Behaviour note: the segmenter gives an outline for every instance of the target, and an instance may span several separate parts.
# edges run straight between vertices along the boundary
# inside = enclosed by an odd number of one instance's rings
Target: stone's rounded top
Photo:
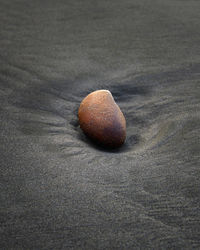
[[[105,90],[103,89],[101,90],[97,90],[93,92],[92,92],[85,97],[81,103],[81,105],[85,103],[87,100],[87,103],[89,99],[92,103],[89,104],[92,104],[94,102],[99,102],[104,100],[104,99],[109,97],[113,99],[113,97],[110,91],[109,90]]]
[[[110,147],[117,147],[121,146],[124,142],[126,137],[126,122],[124,116],[119,107],[115,102],[113,97],[110,91],[102,89],[103,90],[98,90],[91,93],[84,98],[80,105],[78,113],[79,120],[80,126],[84,133],[90,137],[93,140],[100,144]]]
[[[92,94],[92,95],[95,94],[99,93],[97,94],[102,93],[107,93],[111,94],[112,93],[108,90],[104,89],[102,89],[94,91],[89,94],[88,95],[88,96]]]

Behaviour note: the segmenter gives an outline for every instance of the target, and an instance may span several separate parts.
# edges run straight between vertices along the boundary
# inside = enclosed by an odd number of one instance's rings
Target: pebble
[[[115,148],[121,146],[125,142],[126,136],[126,121],[124,116],[119,107],[116,103],[110,91],[106,90],[98,90],[91,93],[85,97],[81,103],[78,111],[78,115],[80,126],[84,133],[94,141],[98,143],[107,147]]]

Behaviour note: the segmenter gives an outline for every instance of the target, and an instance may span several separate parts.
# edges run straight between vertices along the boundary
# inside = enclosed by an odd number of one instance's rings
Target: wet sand
[[[0,0],[0,239],[0,249],[196,249],[200,247],[200,111],[200,2],[195,0],[187,1],[174,0],[162,1],[127,0],[95,1],[86,0],[64,1],[12,1]],[[119,150],[109,150],[95,145],[85,137],[79,127],[77,115],[79,104],[86,95],[97,89],[107,89],[111,91],[115,100],[126,117],[127,125],[127,141]]]

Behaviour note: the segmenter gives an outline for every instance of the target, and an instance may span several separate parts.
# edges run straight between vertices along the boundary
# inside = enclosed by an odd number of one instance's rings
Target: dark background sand
[[[200,249],[200,65],[200,1],[172,0],[105,0],[101,1],[89,0],[28,1],[18,0],[0,0],[0,249],[168,249]],[[79,129],[77,118],[77,110],[82,99],[91,91],[102,88],[110,90],[127,119],[127,143],[118,151],[107,151],[90,143]]]

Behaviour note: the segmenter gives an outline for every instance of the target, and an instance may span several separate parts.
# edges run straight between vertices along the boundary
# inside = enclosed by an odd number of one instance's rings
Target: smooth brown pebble
[[[124,116],[119,107],[115,102],[113,97],[110,91],[106,90],[98,90],[91,93],[83,99],[81,103],[78,111],[78,115],[80,126],[84,133],[88,136],[93,140],[100,144],[110,147],[117,147],[121,146],[124,142],[126,138],[126,121]]]

